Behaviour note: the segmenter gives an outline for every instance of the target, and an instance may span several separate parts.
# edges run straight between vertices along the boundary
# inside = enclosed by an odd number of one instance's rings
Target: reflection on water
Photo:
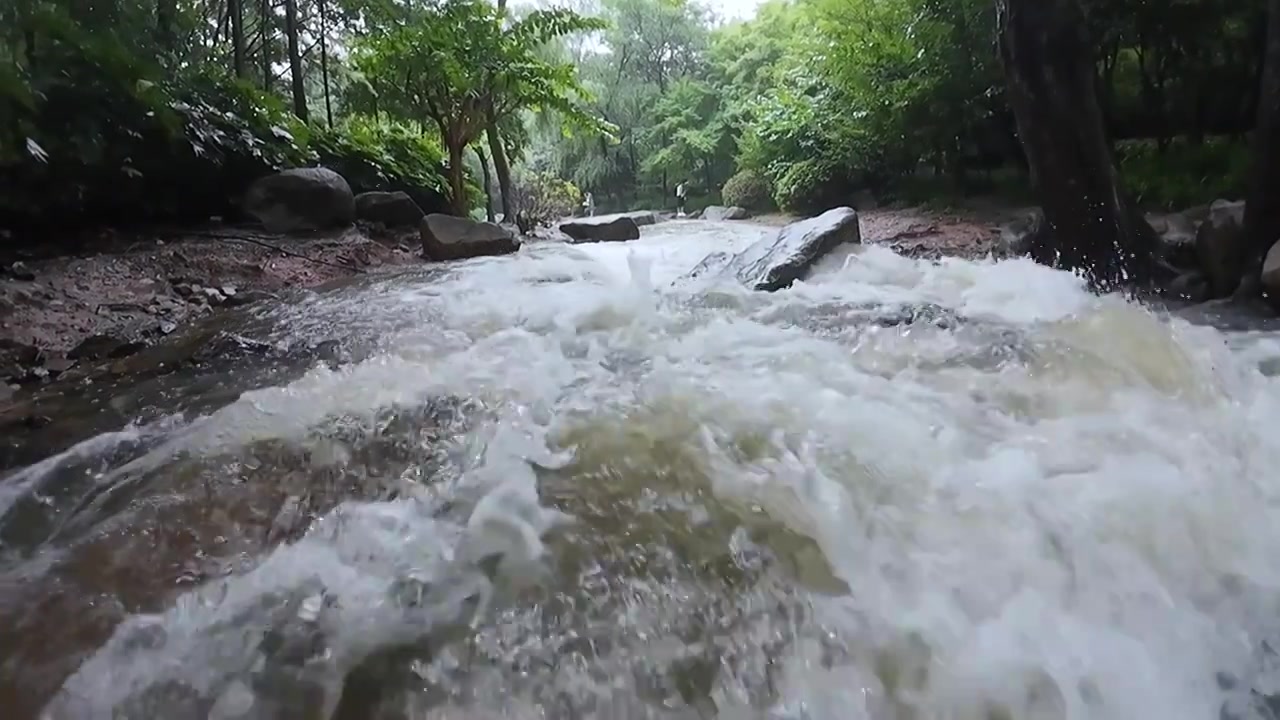
[[[740,249],[767,229],[679,221],[650,228],[637,244],[526,247],[519,255],[367,278],[230,320],[209,331],[246,341],[165,373],[102,375],[76,407],[81,445],[10,475],[0,489],[0,703],[17,717],[81,718],[974,718],[1267,718],[1264,698],[1277,693],[1274,648],[1280,583],[1280,492],[1272,470],[1280,459],[1280,395],[1262,371],[1280,352],[1270,334],[1227,334],[1086,292],[1075,278],[1027,263],[913,262],[876,247],[823,265],[809,282],[772,295],[681,277],[709,252]]]

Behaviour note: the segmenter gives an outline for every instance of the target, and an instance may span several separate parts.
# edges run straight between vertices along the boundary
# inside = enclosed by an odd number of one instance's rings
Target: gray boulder
[[[324,229],[350,225],[356,217],[355,199],[350,187],[344,178],[333,171],[323,168],[304,168],[287,170],[260,178],[249,187],[244,199],[244,210],[262,223],[268,231],[284,233]]]
[[[399,191],[393,192],[372,191],[359,194],[354,199],[357,219],[379,223],[387,227],[411,227],[419,224],[425,216],[424,212],[407,193]]]
[[[640,235],[638,226],[634,219],[625,215],[616,215],[577,219],[561,223],[558,228],[575,242],[618,242],[638,239]]]
[[[1211,205],[1207,218],[1200,225],[1195,236],[1195,247],[1200,266],[1208,279],[1214,297],[1224,297],[1235,291],[1241,279],[1247,257],[1247,244],[1243,229],[1244,203],[1219,200]]]
[[[1044,220],[1043,213],[1038,207],[1026,212],[1016,219],[1001,226],[998,231],[1000,236],[996,249],[998,255],[1008,257],[1018,257],[1031,255],[1044,229]]]
[[[637,226],[655,225],[658,221],[658,217],[656,213],[652,211],[635,211],[620,214],[623,216],[631,218]]]
[[[731,259],[722,270],[753,290],[773,291],[785,288],[806,276],[811,268],[824,256],[842,244],[861,244],[858,213],[848,206],[829,210],[816,217],[786,225],[774,239],[762,239]]]
[[[709,221],[741,220],[749,218],[749,214],[747,210],[741,207],[736,206],[726,207],[713,205],[706,208],[702,211],[701,219]]]
[[[1189,212],[1147,216],[1147,221],[1156,232],[1160,240],[1158,251],[1161,258],[1168,264],[1180,270],[1188,270],[1198,268],[1199,264],[1196,244],[1197,224],[1201,220],[1192,218]]]
[[[1280,298],[1280,242],[1277,242],[1270,248],[1265,257],[1261,273],[1261,281],[1262,287],[1271,298]]]
[[[455,260],[483,256],[491,256],[513,253],[520,247],[511,230],[492,223],[480,222],[445,214],[429,214],[421,221],[420,228],[424,256],[429,259],[439,261]]]

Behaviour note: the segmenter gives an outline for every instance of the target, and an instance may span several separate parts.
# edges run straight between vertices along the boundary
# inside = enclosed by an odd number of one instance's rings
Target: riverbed
[[[772,720],[951,718],[1263,718],[1275,692],[1280,593],[1279,389],[1264,371],[1280,351],[1272,332],[1224,332],[1111,296],[1092,296],[1078,278],[1021,260],[910,259],[874,245],[828,257],[807,281],[772,295],[685,274],[710,252],[739,250],[774,231],[761,225],[674,221],[647,228],[639,242],[591,245],[531,244],[512,256],[386,271],[250,308],[219,329],[271,349],[338,341],[338,355],[248,355],[193,376],[103,381],[81,390],[87,440],[0,480],[0,702],[10,717],[91,718],[765,718]]]

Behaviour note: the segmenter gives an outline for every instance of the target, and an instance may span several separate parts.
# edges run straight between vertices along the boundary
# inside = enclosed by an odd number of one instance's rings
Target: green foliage
[[[768,180],[757,172],[750,170],[742,170],[733,176],[724,184],[721,193],[724,203],[757,211],[769,209],[772,204],[771,188]]]
[[[786,212],[801,213],[819,212],[841,203],[847,186],[847,180],[841,176],[839,168],[833,163],[819,159],[806,159],[791,164],[781,173],[775,182],[774,199],[778,207]]]
[[[333,130],[319,129],[312,133],[310,145],[318,164],[333,169],[346,179],[356,193],[376,190],[405,191],[428,212],[446,210],[443,200],[448,193],[444,179],[444,153],[437,138],[420,127],[362,116],[351,116]]]
[[[1117,163],[1126,187],[1140,205],[1155,209],[1180,209],[1212,202],[1217,199],[1238,199],[1245,196],[1251,157],[1246,143],[1220,138],[1212,138],[1199,145],[1186,142],[1175,142],[1162,151],[1154,141],[1132,141],[1119,143],[1117,147]]]
[[[538,226],[545,226],[561,218],[574,215],[580,209],[583,201],[583,194],[573,183],[546,172],[526,171],[515,174],[514,178],[515,208],[517,215],[517,223],[521,225],[521,230],[527,232]]]

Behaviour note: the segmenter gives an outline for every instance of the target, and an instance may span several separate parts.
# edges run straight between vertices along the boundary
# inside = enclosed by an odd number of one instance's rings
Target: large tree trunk
[[[327,36],[328,32],[327,9],[325,0],[319,0],[318,8],[320,19],[320,43],[322,84],[327,126],[332,129],[333,121],[330,80],[328,65],[328,59]]]
[[[272,10],[270,0],[261,0],[259,5],[260,21],[260,63],[263,76],[263,88],[265,92],[271,92],[273,83],[272,59],[270,49],[270,42],[272,34]]]
[[[478,147],[473,147],[481,167],[485,203],[486,219],[490,222],[495,222],[495,215],[492,197],[492,181],[487,159],[482,149]],[[513,219],[513,215],[508,214],[505,219],[509,222]]]
[[[1083,271],[1096,287],[1107,289],[1130,282],[1149,281],[1153,268],[1153,253],[1157,240],[1154,232],[1124,195],[1106,134],[1095,85],[1095,70],[1084,17],[1077,0],[997,0],[1001,54],[1019,135],[1042,204],[1047,231],[1033,254],[1039,261],[1066,269]]]
[[[297,0],[285,0],[285,17],[293,106],[295,115],[305,122],[308,118],[303,71],[299,46],[299,34],[297,4]]]
[[[240,0],[228,0],[228,13],[230,17],[230,30],[233,52],[233,71],[238,78],[246,78],[245,43],[243,20],[243,11]]]
[[[1254,159],[1244,218],[1246,238],[1257,268],[1273,244],[1280,239],[1280,0],[1270,0],[1266,49],[1264,56],[1256,125],[1254,133],[1252,151]],[[1255,273],[1251,273],[1242,291],[1255,291],[1260,288]]]
[[[448,147],[449,161],[449,174],[451,198],[451,206],[454,214],[460,217],[467,217],[469,213],[466,196],[465,185],[465,170],[463,159],[466,143],[451,142]]]
[[[501,206],[505,223],[514,221],[515,213],[512,195],[512,181],[511,172],[495,118],[490,108],[488,119],[488,125],[486,133],[501,196]]]

